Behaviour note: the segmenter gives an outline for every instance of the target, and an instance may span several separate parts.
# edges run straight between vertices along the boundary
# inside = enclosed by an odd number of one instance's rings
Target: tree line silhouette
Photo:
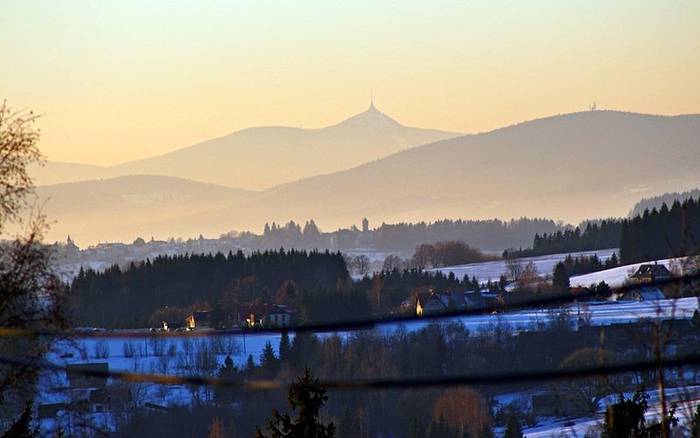
[[[583,230],[579,227],[572,229],[561,230],[554,233],[535,234],[531,248],[506,250],[502,253],[504,258],[514,258],[538,256],[552,254],[595,250],[619,247],[620,241],[620,235],[624,221],[620,219],[607,219],[599,222],[588,222]]]
[[[676,201],[669,207],[664,203],[660,209],[645,210],[643,214],[632,219],[624,221],[620,238],[620,261],[626,264],[650,260],[654,260],[680,256],[698,254],[700,250],[700,199],[691,198],[682,202]]]
[[[700,199],[690,198],[683,201],[674,201],[670,208],[664,202],[659,209],[645,210],[642,214],[630,219],[614,219],[604,220],[599,223],[589,222],[583,230],[579,227],[573,230],[558,231],[551,234],[535,235],[531,249],[507,250],[503,252],[503,258],[516,258],[570,252],[586,251],[618,247],[620,251],[620,264],[627,264],[673,257],[698,254],[700,250]]]
[[[367,228],[361,230],[355,226],[330,232],[322,232],[313,220],[307,221],[304,225],[291,221],[283,225],[274,223],[266,223],[262,235],[246,232],[240,234],[237,238],[246,247],[260,249],[275,249],[280,247],[305,249],[324,248],[332,248],[342,250],[364,247],[387,252],[411,253],[418,245],[445,241],[466,241],[470,246],[486,250],[497,250],[508,247],[528,245],[535,233],[551,233],[564,229],[563,224],[557,223],[550,219],[530,218],[522,218],[505,221],[496,219],[488,220],[451,220],[447,219],[433,222],[383,224],[373,229]]]
[[[132,328],[152,326],[163,315],[182,315],[185,310],[211,310],[215,325],[222,326],[232,323],[243,305],[268,303],[287,304],[296,308],[301,322],[337,321],[386,313],[397,307],[415,291],[465,289],[475,288],[475,279],[458,279],[453,275],[434,274],[417,269],[384,271],[354,282],[350,279],[343,256],[339,253],[281,249],[277,251],[257,252],[247,256],[241,252],[210,255],[159,256],[153,260],[131,264],[123,270],[117,264],[101,272],[81,270],[68,289],[72,319],[77,326],[93,326],[113,328]]]

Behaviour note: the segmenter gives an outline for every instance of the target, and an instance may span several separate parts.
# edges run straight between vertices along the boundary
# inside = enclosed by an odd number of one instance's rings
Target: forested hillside
[[[621,262],[625,264],[700,253],[700,200],[691,198],[681,203],[676,200],[670,208],[664,203],[660,209],[645,210],[642,215],[624,222],[621,230],[620,251]]]
[[[88,270],[80,273],[72,283],[70,290],[77,325],[116,327],[145,327],[154,311],[167,306],[185,308],[197,304],[201,306],[216,307],[227,301],[231,306],[225,310],[234,315],[239,305],[256,302],[270,302],[278,293],[277,301],[299,304],[306,310],[314,313],[319,306],[332,317],[366,311],[363,297],[353,295],[347,270],[341,254],[282,250],[252,254],[246,257],[241,251],[235,254],[168,256],[138,264],[133,264],[124,270],[114,266],[101,273]],[[327,308],[318,302],[322,300],[332,300],[337,305]],[[336,309],[343,310],[342,314],[336,313]]]
[[[236,314],[242,305],[258,303],[271,303],[291,305],[298,309],[301,322],[335,321],[390,313],[413,293],[424,292],[431,288],[438,290],[464,290],[476,287],[471,280],[414,270],[383,272],[354,283],[350,279],[341,253],[292,251],[279,250],[256,253],[246,257],[241,251],[235,254],[168,256],[132,265],[125,269],[114,266],[100,273],[91,270],[81,271],[72,283],[69,292],[76,325],[116,328],[146,327],[152,324],[152,316],[179,309],[183,310],[212,309],[217,326]]]
[[[619,247],[620,241],[620,234],[624,220],[618,219],[609,219],[598,222],[588,222],[583,231],[578,227],[554,233],[535,234],[531,249],[506,250],[503,254],[504,258],[527,257],[570,252],[586,251]]]
[[[677,201],[682,202],[690,198],[700,198],[700,188],[683,192],[675,192],[665,193],[661,195],[648,198],[644,198],[637,202],[629,213],[629,217],[632,218],[643,214],[645,210],[659,209],[663,204],[670,205]]]
[[[659,209],[654,208],[645,210],[641,214],[629,219],[617,219],[604,220],[599,223],[589,222],[583,231],[579,228],[549,234],[535,235],[532,248],[515,250],[506,250],[503,254],[504,258],[512,258],[620,247],[620,263],[627,264],[700,253],[700,211],[699,200],[691,197],[682,202],[676,200],[669,209],[667,203],[662,203]]]
[[[241,234],[241,241],[247,247],[263,249],[290,248],[303,248],[308,249],[333,247],[342,250],[364,247],[384,252],[397,252],[411,254],[419,245],[436,243],[442,241],[464,241],[472,247],[484,250],[501,250],[508,247],[529,245],[534,234],[554,233],[565,228],[551,219],[537,218],[520,218],[506,221],[496,219],[486,220],[452,220],[448,219],[432,222],[382,224],[376,228],[362,231],[355,227],[342,229],[332,232],[322,232],[313,220],[306,222],[303,227],[293,221],[281,226],[274,223],[265,225],[262,235],[247,233]]]

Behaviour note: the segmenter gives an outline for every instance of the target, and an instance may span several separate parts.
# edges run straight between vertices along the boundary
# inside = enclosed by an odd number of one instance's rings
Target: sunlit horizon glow
[[[42,149],[49,159],[107,165],[156,155],[247,127],[277,125],[317,128],[330,125],[367,108],[371,92],[379,108],[406,125],[470,133],[485,131],[529,119],[585,109],[595,101],[600,108],[659,114],[700,113],[700,2],[665,2],[561,2],[557,1],[505,2],[349,2],[189,1],[36,2],[4,1],[0,18],[0,97],[16,108],[28,108],[42,114]]]

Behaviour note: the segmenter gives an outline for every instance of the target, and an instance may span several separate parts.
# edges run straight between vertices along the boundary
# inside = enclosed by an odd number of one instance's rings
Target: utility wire
[[[474,316],[497,313],[504,313],[534,308],[534,307],[568,303],[577,300],[618,294],[648,286],[678,286],[691,285],[693,281],[700,279],[700,272],[644,284],[629,284],[610,289],[605,295],[591,288],[575,294],[570,293],[556,294],[537,297],[533,299],[473,308],[450,310],[443,312],[421,316],[413,315],[395,315],[379,318],[362,318],[346,321],[309,323],[280,327],[249,327],[221,330],[200,330],[181,332],[161,332],[141,330],[107,331],[59,330],[40,330],[10,327],[0,327],[0,337],[51,337],[108,338],[112,339],[120,338],[169,337],[181,338],[186,337],[205,337],[250,334],[264,334],[290,332],[300,333],[305,332],[333,332],[369,329],[381,325],[431,321],[449,318]]]
[[[431,387],[462,385],[497,385],[570,379],[629,372],[637,372],[689,365],[700,365],[700,354],[692,354],[673,358],[657,360],[644,360],[615,364],[588,366],[572,369],[531,370],[500,373],[478,373],[466,375],[426,377],[358,379],[349,380],[341,379],[320,380],[318,385],[330,389],[342,390],[363,389],[374,390]],[[244,390],[274,390],[288,388],[292,383],[279,380],[259,380],[243,381],[239,379],[229,379],[196,375],[186,376],[146,373],[138,373],[80,368],[73,368],[44,361],[13,358],[0,356],[0,365],[4,365],[72,374],[93,378],[111,378],[135,383],[178,384],[213,386]]]

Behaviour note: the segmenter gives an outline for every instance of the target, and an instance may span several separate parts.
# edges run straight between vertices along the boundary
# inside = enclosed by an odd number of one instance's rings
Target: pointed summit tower
[[[375,106],[373,98],[373,92],[370,96],[370,105],[367,112],[378,111],[376,107]]]

